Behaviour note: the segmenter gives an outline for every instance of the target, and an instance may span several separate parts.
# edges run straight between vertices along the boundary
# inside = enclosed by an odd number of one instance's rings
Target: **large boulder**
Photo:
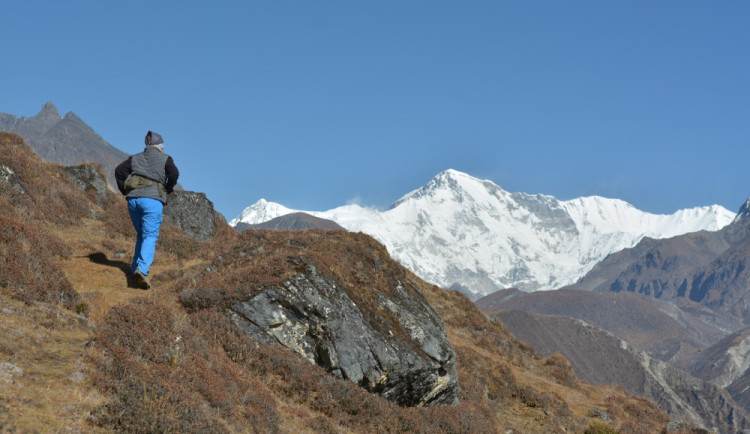
[[[208,199],[204,193],[188,191],[180,191],[176,190],[169,195],[168,202],[164,208],[163,215],[164,221],[168,222],[174,225],[187,235],[199,241],[206,241],[212,238],[221,221],[223,221],[223,216],[215,211],[213,203]]]
[[[385,333],[373,326],[371,318],[334,282],[319,275],[314,267],[310,266],[306,273],[297,275],[284,282],[283,287],[273,287],[231,307],[233,320],[257,339],[265,341],[276,341],[291,349],[312,363],[320,365],[336,376],[347,379],[400,405],[411,406],[419,405],[452,404],[457,402],[458,386],[455,368],[455,353],[446,336],[443,324],[424,299],[407,293],[400,282],[393,288],[398,297],[393,298],[379,292],[375,301],[377,307],[399,318],[400,324],[395,324]]]
[[[444,324],[423,295],[422,282],[390,257],[383,246],[367,235],[342,231],[248,231],[243,232],[197,279],[194,286],[183,291],[180,296],[183,305],[191,310],[217,308],[225,311],[232,321],[257,341],[283,345],[311,363],[321,366],[333,375],[348,380],[401,406],[426,406],[457,403],[459,388],[456,372],[456,353],[448,340]]]

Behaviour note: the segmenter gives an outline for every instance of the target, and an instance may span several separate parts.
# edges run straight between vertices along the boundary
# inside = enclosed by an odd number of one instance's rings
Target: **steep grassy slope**
[[[666,427],[669,419],[650,402],[632,397],[619,388],[596,387],[577,379],[561,356],[543,357],[512,337],[502,325],[486,319],[465,296],[424,283],[392,260],[383,247],[367,236],[335,232],[249,232],[239,235],[225,226],[208,242],[199,242],[164,224],[151,276],[156,289],[146,292],[128,287],[126,277],[133,236],[123,199],[110,195],[100,199],[91,189],[80,189],[55,165],[44,165],[16,135],[0,133],[0,162],[14,174],[0,179],[0,215],[6,237],[0,241],[0,263],[7,267],[1,287],[0,381],[11,386],[0,388],[0,426],[6,431],[254,432],[539,432],[582,432],[591,427],[609,427],[626,432],[658,432]],[[224,303],[240,295],[236,290],[274,284],[299,271],[289,257],[307,257],[322,274],[336,278],[359,304],[365,305],[395,277],[411,281],[442,319],[457,356],[456,366],[461,389],[459,405],[405,408],[369,393],[349,381],[338,379],[279,345],[257,342],[232,323]],[[384,313],[379,322],[399,321]]]

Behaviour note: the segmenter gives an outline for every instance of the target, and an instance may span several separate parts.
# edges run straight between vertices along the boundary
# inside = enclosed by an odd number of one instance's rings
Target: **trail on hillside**
[[[109,236],[100,222],[89,221],[76,228],[69,228],[56,234],[67,241],[72,250],[70,257],[59,264],[80,297],[80,302],[73,311],[55,305],[41,304],[29,305],[0,294],[0,353],[6,361],[0,364],[0,427],[13,427],[23,432],[97,432],[97,428],[87,423],[88,416],[107,401],[94,386],[96,351],[90,344],[98,327],[105,319],[111,308],[140,297],[156,299],[164,303],[176,303],[176,298],[157,285],[152,290],[146,291],[128,286],[129,253],[133,242],[123,237]],[[165,254],[154,263],[152,274],[172,270],[180,266]]]

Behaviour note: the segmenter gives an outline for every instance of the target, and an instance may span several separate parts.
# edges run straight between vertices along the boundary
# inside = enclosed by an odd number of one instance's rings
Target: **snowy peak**
[[[241,215],[229,222],[230,226],[235,226],[239,223],[254,224],[258,224],[263,223],[278,217],[296,212],[277,203],[269,202],[262,198],[254,204],[244,209]]]
[[[644,212],[621,200],[593,196],[561,201],[552,196],[507,192],[489,180],[481,180],[455,170],[450,169],[438,174],[422,187],[407,194],[397,201],[385,212],[349,205],[322,212],[303,211],[318,217],[332,220],[348,230],[367,233],[382,242],[393,256],[425,280],[447,287],[461,287],[473,297],[482,296],[503,288],[514,287],[527,291],[554,289],[574,282],[610,253],[633,246],[644,237],[663,238],[701,230],[718,230],[731,222],[735,215],[720,206],[705,207],[682,210],[670,215],[657,215]],[[239,223],[257,224],[285,214],[299,211],[262,200],[247,209],[229,224],[235,226]]]
[[[481,180],[453,169],[449,169],[438,174],[422,187],[406,195],[393,204],[391,208],[395,208],[402,203],[409,200],[417,200],[429,197],[435,198],[435,200],[451,200],[460,203],[467,199],[482,200],[486,200],[488,196],[496,195],[503,191],[500,187],[489,181]]]
[[[703,230],[716,231],[730,223],[734,218],[735,214],[718,205],[686,209],[680,210],[670,215],[661,215],[644,212],[621,200],[593,196],[574,199],[563,203],[566,210],[576,221],[595,227],[601,231],[625,231],[632,234],[641,233],[645,236],[660,238],[676,236],[685,233]]]

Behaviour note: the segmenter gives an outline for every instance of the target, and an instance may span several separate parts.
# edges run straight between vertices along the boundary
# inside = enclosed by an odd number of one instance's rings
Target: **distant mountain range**
[[[436,176],[424,186],[404,196],[383,212],[354,205],[349,205],[322,212],[303,211],[316,217],[332,220],[348,230],[367,233],[384,244],[392,255],[422,278],[444,287],[460,289],[474,299],[504,288],[514,287],[525,291],[548,290],[572,284],[608,255],[634,245],[645,237],[664,238],[702,230],[717,231],[733,220],[735,214],[718,205],[681,210],[669,215],[657,215],[641,211],[621,200],[598,197],[584,197],[563,202],[551,196],[507,192],[490,181],[482,180],[454,170],[446,170]],[[254,225],[297,211],[260,199],[229,223],[233,226],[244,224]]]
[[[745,411],[750,411],[750,292],[750,200],[742,206],[734,221],[718,231],[690,233],[663,240],[644,239],[635,246],[609,255],[574,285],[555,291],[528,294],[515,290],[506,290],[484,297],[476,302],[484,311],[506,323],[518,338],[526,341],[540,351],[558,351],[574,362],[576,355],[592,343],[582,340],[574,344],[569,341],[542,339],[543,333],[527,335],[528,320],[511,324],[514,317],[509,311],[523,311],[538,315],[557,315],[578,319],[607,331],[629,342],[650,355],[688,372],[698,379],[710,382],[727,391]]]
[[[38,114],[29,118],[17,116],[5,113],[0,113],[0,131],[15,133],[23,137],[26,141],[42,159],[64,165],[73,165],[89,162],[94,162],[102,165],[110,185],[115,187],[114,169],[121,162],[130,156],[107,142],[77,116],[73,112],[69,112],[63,117],[52,102],[47,102]]]
[[[611,255],[599,263],[584,277],[569,288],[601,292],[620,292],[625,291],[639,293],[652,298],[685,305],[689,303],[706,308],[710,313],[704,315],[704,322],[724,331],[734,331],[750,323],[750,209],[750,201],[747,201],[731,224],[716,232],[699,232],[662,240],[645,239],[633,247]]]
[[[302,212],[297,212],[277,217],[263,223],[256,224],[238,223],[234,226],[237,231],[241,231],[247,229],[293,230],[306,230],[310,229],[331,230],[346,230],[333,221],[316,217]]]

